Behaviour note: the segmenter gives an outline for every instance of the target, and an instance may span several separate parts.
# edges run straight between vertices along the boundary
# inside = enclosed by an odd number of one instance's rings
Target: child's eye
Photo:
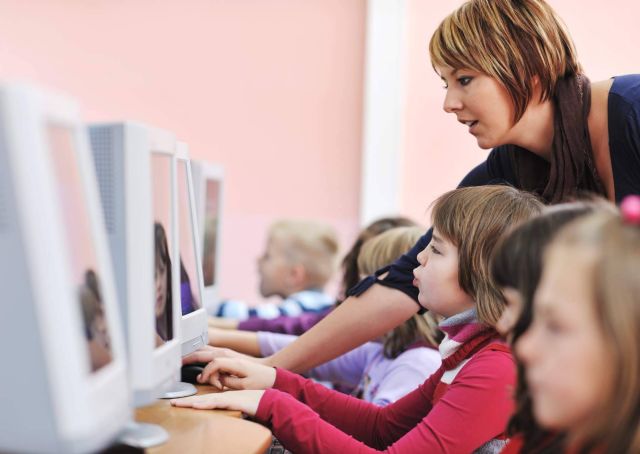
[[[545,324],[545,328],[548,333],[554,335],[560,334],[563,330],[560,324],[556,322],[551,320],[547,320]]]
[[[465,86],[469,84],[473,78],[472,77],[464,76],[459,78],[458,77],[458,82],[463,86]]]
[[[430,248],[433,253],[439,255],[441,255],[440,252],[435,246],[431,245],[430,244]]]

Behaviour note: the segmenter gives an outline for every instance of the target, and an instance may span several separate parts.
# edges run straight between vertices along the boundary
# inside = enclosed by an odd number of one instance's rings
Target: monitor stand
[[[168,432],[160,426],[155,424],[141,423],[132,420],[128,422],[118,440],[120,443],[138,448],[142,448],[145,449],[165,443],[169,438]]]
[[[162,399],[172,399],[190,396],[196,394],[197,390],[195,386],[189,383],[182,382],[178,382],[162,395],[159,397]]]

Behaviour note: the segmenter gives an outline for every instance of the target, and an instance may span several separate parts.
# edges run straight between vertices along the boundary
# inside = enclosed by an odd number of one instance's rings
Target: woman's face
[[[464,124],[468,129],[469,133],[475,137],[480,148],[487,149],[501,145],[514,142],[512,137],[514,109],[512,101],[506,89],[494,78],[473,70],[462,69],[456,70],[449,67],[435,67],[444,82],[446,91],[443,107],[445,111],[456,115],[458,121]]]
[[[506,305],[502,313],[495,326],[496,330],[504,337],[508,337],[512,331],[522,312],[523,306],[523,302],[522,297],[519,291],[511,287],[504,287],[502,292],[506,302]]]
[[[449,241],[439,236],[439,232],[434,227],[431,241],[423,251],[419,253],[417,258],[420,265],[414,269],[414,284],[419,290],[418,300],[422,306],[443,317],[449,317],[474,307],[474,300],[459,286],[458,275],[458,269],[459,263],[457,247]]]
[[[168,287],[167,280],[168,275],[167,264],[163,262],[159,257],[157,260],[155,274],[155,284],[156,294],[155,313],[156,317],[161,316],[164,312],[166,304]]]
[[[589,277],[592,273],[593,257],[576,249],[559,246],[550,249],[546,258],[542,277],[534,299],[534,315],[531,327],[516,343],[514,350],[526,367],[526,378],[533,402],[534,414],[540,425],[549,429],[568,431],[578,429],[594,414],[598,412],[610,393],[611,368],[610,353],[596,316],[594,300]]]

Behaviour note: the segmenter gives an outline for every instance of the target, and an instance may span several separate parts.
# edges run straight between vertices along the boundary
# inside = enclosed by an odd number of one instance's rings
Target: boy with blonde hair
[[[269,229],[265,252],[258,260],[258,267],[260,278],[260,292],[263,297],[278,296],[284,299],[279,303],[265,303],[252,307],[241,301],[229,299],[220,305],[217,316],[239,320],[245,320],[252,317],[273,318],[283,315],[296,316],[306,312],[315,312],[322,311],[335,304],[335,298],[325,293],[323,289],[335,271],[338,248],[337,235],[332,227],[317,222],[298,220],[282,220],[273,224]]]

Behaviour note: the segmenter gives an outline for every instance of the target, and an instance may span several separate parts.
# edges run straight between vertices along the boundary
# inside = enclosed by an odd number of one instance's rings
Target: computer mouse
[[[201,384],[197,380],[197,376],[202,372],[207,363],[193,363],[191,364],[183,365],[181,369],[181,381],[184,382],[194,384]]]

